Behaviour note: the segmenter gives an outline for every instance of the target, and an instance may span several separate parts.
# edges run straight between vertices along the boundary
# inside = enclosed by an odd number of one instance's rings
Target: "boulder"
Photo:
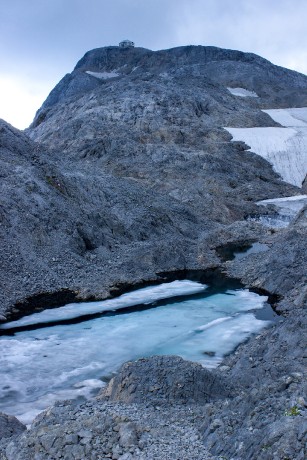
[[[152,404],[161,404],[165,403],[178,404],[203,404],[218,399],[231,397],[235,392],[229,383],[216,372],[210,371],[204,368],[199,364],[187,361],[177,356],[154,356],[147,358],[143,358],[133,362],[129,362],[124,364],[117,375],[111,380],[109,384],[101,393],[101,397],[106,397],[113,401],[120,401],[128,403],[138,402],[144,402]]]

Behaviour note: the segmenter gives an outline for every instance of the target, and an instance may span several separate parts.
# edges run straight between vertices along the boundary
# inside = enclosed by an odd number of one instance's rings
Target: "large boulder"
[[[209,402],[217,399],[230,397],[235,393],[230,384],[215,372],[207,370],[197,363],[186,361],[177,356],[155,356],[147,358],[143,358],[133,362],[129,362],[124,364],[117,375],[112,379],[107,387],[102,391],[101,396],[106,397],[114,401],[120,401],[128,403],[139,402],[145,402],[155,404],[171,403],[172,404],[192,404],[196,403],[200,404]]]

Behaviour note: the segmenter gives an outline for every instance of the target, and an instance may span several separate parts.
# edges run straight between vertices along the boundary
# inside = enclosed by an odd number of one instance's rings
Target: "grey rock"
[[[119,435],[120,437],[119,442],[120,446],[125,447],[129,447],[137,444],[138,441],[137,436],[136,428],[135,424],[134,424],[130,422],[126,423],[122,423],[120,424]]]
[[[121,455],[118,460],[133,460],[133,455],[130,453],[126,453],[122,455]]]
[[[26,428],[16,417],[5,414],[1,412],[0,413],[0,439],[3,438],[8,438],[12,436],[21,434]]]
[[[213,371],[208,371],[199,364],[186,361],[179,357],[169,356],[155,356],[153,357],[140,359],[134,362],[129,362],[123,365],[118,373],[110,382],[106,389],[102,389],[101,396],[106,397],[113,401],[122,401],[126,403],[141,402],[146,402],[153,405],[160,404],[203,404],[219,398],[223,398],[232,397],[236,392],[227,379],[220,376]]]
[[[273,294],[285,297],[278,305],[277,309],[281,312],[288,312],[305,306],[307,298],[306,285],[307,277],[305,268],[307,263],[307,250],[306,231],[307,217],[305,212],[301,212],[300,216],[297,219],[288,229],[280,232],[266,239],[270,246],[269,250],[243,260],[235,260],[228,265],[228,271],[229,275],[239,278],[247,285],[262,288]]]
[[[217,82],[226,86],[241,86],[252,91],[256,91],[261,98],[261,102],[265,102],[272,107],[272,103],[284,104],[287,96],[287,105],[304,101],[306,97],[306,80],[304,75],[275,66],[268,61],[252,53],[244,53],[239,51],[222,49],[208,46],[186,46],[167,50],[153,51],[141,48],[135,48],[123,53],[118,47],[108,47],[91,50],[78,62],[73,72],[65,76],[57,86],[50,94],[42,108],[46,109],[57,103],[71,98],[75,95],[79,95],[98,86],[103,86],[107,83],[89,75],[85,71],[104,72],[118,71],[119,78],[111,80],[112,84],[116,84],[118,80],[132,76],[150,79],[152,74],[167,79],[178,77],[205,77],[212,83]],[[40,111],[35,120],[34,125],[39,122]],[[200,114],[202,109],[200,104]]]
[[[181,458],[202,459],[206,460],[212,458],[200,439],[198,428],[200,412],[196,406],[193,410],[186,406],[170,406],[157,411],[153,406],[149,407],[145,404],[131,405],[116,403],[111,404],[100,400],[94,400],[78,407],[71,405],[57,405],[38,417],[24,436],[15,439],[6,447],[5,460],[32,460],[37,457],[41,460],[51,460],[61,457],[71,459],[99,458],[130,459],[172,458],[175,454]],[[82,431],[84,426],[89,427],[93,435],[84,446],[79,442],[75,444],[71,444],[72,438],[67,437],[68,432],[72,436]],[[49,441],[50,437],[54,440],[53,445]]]

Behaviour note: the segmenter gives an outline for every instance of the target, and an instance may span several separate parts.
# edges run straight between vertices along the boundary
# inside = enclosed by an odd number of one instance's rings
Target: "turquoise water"
[[[270,324],[269,320],[260,319],[259,314],[267,305],[267,297],[261,296],[244,289],[217,291],[203,284],[186,279],[140,289],[110,300],[72,305],[44,311],[1,326],[0,343],[0,411],[15,415],[25,423],[30,423],[34,416],[58,399],[88,398],[104,385],[105,379],[114,373],[123,362],[156,354],[175,354],[187,359],[199,362],[206,367],[217,367],[224,355],[234,350],[237,345]],[[84,315],[96,315],[84,320]],[[27,329],[18,331],[18,327]]]

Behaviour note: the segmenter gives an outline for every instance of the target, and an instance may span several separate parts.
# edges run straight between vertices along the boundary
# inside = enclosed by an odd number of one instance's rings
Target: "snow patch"
[[[270,205],[270,204],[274,205],[278,208],[278,212],[283,216],[289,216],[292,220],[307,203],[307,195],[299,195],[295,196],[280,198],[264,200],[257,202],[258,205]]]
[[[277,127],[233,128],[229,127],[225,128],[233,137],[232,141],[243,141],[250,146],[250,150],[256,153],[266,159],[272,164],[275,171],[280,174],[283,180],[296,186],[301,187],[307,172],[307,108],[299,109],[283,109],[265,110],[264,112],[271,116],[274,120],[285,126],[284,128]]]
[[[236,96],[243,97],[260,97],[255,92],[247,90],[243,88],[238,87],[236,88],[227,87],[228,91],[232,94]]]
[[[105,80],[107,79],[114,78],[120,76],[120,74],[119,73],[115,71],[107,72],[100,72],[86,71],[86,73],[96,78]]]
[[[267,204],[286,203],[294,201],[297,202],[305,202],[303,201],[307,200],[307,195],[294,195],[296,196],[284,197],[271,199],[263,200],[256,203],[259,204]],[[302,206],[300,207],[303,207],[303,203]]]
[[[289,128],[260,127],[259,127],[253,128],[226,128],[233,137],[233,141],[240,141],[244,140],[245,143],[251,146],[252,150],[267,159],[274,153],[283,151],[287,149],[287,142],[296,135],[296,130]]]
[[[293,109],[278,109],[262,110],[266,113],[275,121],[286,127],[294,127],[298,128],[303,127],[307,128],[307,108],[295,108]]]
[[[231,317],[223,317],[214,320],[204,325],[200,326],[195,329],[195,331],[200,332],[204,331],[211,328],[212,327],[216,325],[224,322],[227,321],[231,320]]]
[[[269,216],[265,215],[261,216],[257,218],[252,218],[249,220],[259,222],[268,227],[277,229],[280,228],[285,228],[293,221],[300,211],[307,203],[307,195],[298,195],[287,197],[263,200],[256,203],[258,205],[274,205],[277,209],[278,215]]]

